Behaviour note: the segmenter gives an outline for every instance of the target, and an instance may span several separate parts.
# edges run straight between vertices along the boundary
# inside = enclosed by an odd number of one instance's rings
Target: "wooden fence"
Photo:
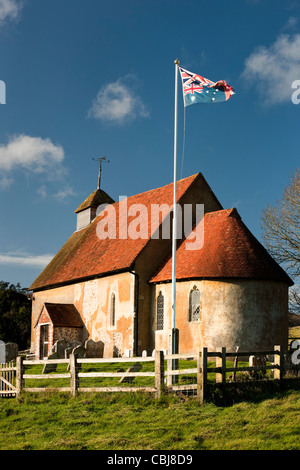
[[[16,374],[16,367],[15,367],[13,362],[8,362],[10,363],[0,363],[0,397],[6,398],[14,396],[16,396],[15,378]]]
[[[235,381],[238,372],[250,373],[260,371],[273,370],[273,379],[282,380],[285,369],[284,354],[280,346],[275,346],[273,350],[254,352],[227,352],[225,348],[212,352],[203,347],[198,353],[166,355],[161,351],[155,351],[155,355],[150,357],[110,358],[79,358],[72,354],[69,359],[35,360],[26,360],[21,356],[17,357],[16,372],[16,385],[15,392],[17,397],[21,392],[39,392],[51,389],[64,392],[69,392],[74,396],[79,392],[145,392],[154,393],[155,397],[159,398],[163,392],[194,391],[200,404],[204,403],[207,390],[208,374],[215,373],[215,381],[225,386],[229,373],[231,373],[231,381]],[[113,371],[85,371],[82,364],[90,364],[106,365],[110,364],[134,364],[153,363],[152,371],[130,370],[132,369]],[[95,379],[100,378],[122,378],[126,385],[118,386],[83,387],[81,381],[85,378]],[[238,359],[253,355],[268,356],[274,358],[272,363],[268,365],[250,366],[238,366]],[[68,372],[62,373],[32,374],[25,371],[26,366],[32,366],[42,364],[46,367],[55,369],[58,364],[66,364]],[[26,380],[40,380],[67,379],[70,384],[66,387],[26,387]],[[153,386],[127,386],[135,377],[152,377]],[[179,369],[179,361],[194,360],[192,366],[196,364],[196,367]],[[178,379],[181,374],[189,377],[191,382],[180,384]],[[212,358],[216,367],[211,367]]]

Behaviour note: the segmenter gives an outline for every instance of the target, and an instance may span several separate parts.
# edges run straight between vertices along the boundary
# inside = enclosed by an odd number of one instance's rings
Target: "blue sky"
[[[111,162],[103,164],[102,188],[116,200],[122,195],[128,196],[170,183],[173,179],[174,92],[174,60],[178,58],[182,67],[214,81],[225,79],[237,92],[228,102],[210,105],[199,104],[186,108],[186,127],[183,165],[182,160],[184,113],[182,99],[179,95],[178,136],[178,178],[202,172],[224,208],[237,207],[242,219],[257,238],[261,240],[261,213],[268,203],[275,204],[299,163],[299,147],[298,140],[300,107],[292,102],[292,82],[300,79],[300,2],[280,0],[243,0],[231,2],[215,1],[210,3],[199,0],[128,0],[109,2],[90,0],[0,0],[0,79],[6,84],[6,104],[0,104],[0,279],[28,287],[76,228],[74,209],[97,187],[98,165],[92,158],[107,156]]]

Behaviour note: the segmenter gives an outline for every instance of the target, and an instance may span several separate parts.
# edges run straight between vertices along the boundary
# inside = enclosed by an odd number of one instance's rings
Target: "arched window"
[[[157,298],[157,330],[163,330],[164,326],[164,297],[161,292],[160,292]]]
[[[116,318],[115,319],[116,314],[115,309],[115,295],[113,292],[111,295],[110,312],[110,322],[111,326],[115,326],[115,322]]]
[[[195,286],[194,286],[189,295],[189,321],[199,321],[200,319],[200,293],[199,289]]]

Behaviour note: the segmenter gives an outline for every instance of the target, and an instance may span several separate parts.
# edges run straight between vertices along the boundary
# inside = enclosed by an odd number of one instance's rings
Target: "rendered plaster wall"
[[[270,281],[239,280],[217,281],[204,280],[202,281],[193,281],[177,282],[176,315],[176,326],[179,330],[179,349],[180,353],[195,351],[200,347],[205,346],[210,350],[216,350],[216,348],[225,347],[230,351],[235,351],[237,346],[243,351],[257,351],[265,349],[272,349],[274,345],[280,345],[286,349],[288,338],[288,288],[286,284]],[[171,324],[171,283],[153,286],[152,295],[152,330],[155,335],[155,349],[168,349]],[[189,322],[189,292],[196,285],[200,291],[200,321],[194,322]],[[164,330],[156,331],[156,300],[160,291],[164,295],[165,305],[165,323]]]
[[[74,284],[33,293],[32,317],[32,350],[36,351],[36,346],[35,335],[36,331],[35,326],[45,302],[53,303],[74,304],[80,314],[84,324],[82,335],[82,342],[91,339],[97,342],[101,340],[104,344],[104,357],[112,357],[118,355],[123,355],[125,351],[133,349],[133,327],[134,305],[134,276],[129,273],[122,273],[120,274]],[[115,296],[115,325],[111,325],[111,301],[113,292]]]

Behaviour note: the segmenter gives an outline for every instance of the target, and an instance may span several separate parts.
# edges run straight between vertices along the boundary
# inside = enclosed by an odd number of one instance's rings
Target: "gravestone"
[[[4,342],[0,340],[0,364],[6,362],[6,349],[5,344]]]
[[[74,348],[72,352],[77,358],[81,358],[86,357],[86,350],[84,346],[80,345]]]
[[[249,367],[265,367],[266,365],[266,359],[264,356],[256,355],[253,355],[249,356]]]
[[[262,367],[262,369],[261,370],[257,369],[259,370],[250,371],[250,376],[257,380],[261,378],[266,375],[266,368],[265,370],[266,362],[266,357],[262,355],[253,355],[249,356],[249,367]]]
[[[71,352],[72,354],[73,348],[74,347],[69,346],[71,347],[66,348],[64,352],[64,357],[65,359],[69,359]]]
[[[96,342],[91,339],[90,339],[85,342],[86,353],[86,357],[89,358],[103,358],[104,347],[104,343],[101,341]]]
[[[56,341],[53,346],[51,351],[53,354],[57,354],[57,358],[62,359],[65,357],[65,352],[66,348],[70,347],[70,342],[63,339],[59,339],[61,340]]]
[[[55,363],[53,364],[44,364],[43,371],[42,373],[44,374],[48,373],[55,372],[57,368],[57,364]],[[55,359],[59,359],[58,355],[56,352],[48,356],[47,360]]]
[[[6,343],[6,360],[5,362],[15,361],[18,355],[18,345],[15,343],[9,342],[11,343]]]
[[[78,358],[82,358],[86,357],[86,350],[84,346],[82,345],[78,345],[70,352],[73,354]],[[81,367],[81,364],[77,364],[78,369],[82,368]],[[67,370],[70,370],[70,364],[68,364]]]
[[[73,349],[77,347],[78,346],[83,346],[83,343],[81,341],[77,340],[74,340],[70,342],[70,347],[74,348]]]
[[[132,366],[128,368],[126,372],[139,372],[141,370],[142,366],[140,363],[137,363]],[[119,383],[132,383],[135,378],[136,377],[122,377],[119,381]]]

